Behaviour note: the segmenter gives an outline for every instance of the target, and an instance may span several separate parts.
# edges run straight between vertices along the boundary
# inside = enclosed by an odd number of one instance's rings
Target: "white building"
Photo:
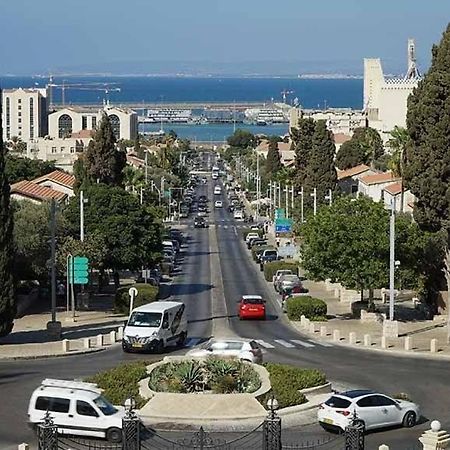
[[[395,176],[391,171],[365,175],[358,180],[358,193],[367,196],[371,198],[376,202],[383,200],[384,194],[384,189],[395,182],[400,180],[400,178]]]
[[[376,129],[385,141],[390,138],[390,133],[395,126],[406,127],[407,103],[407,99],[417,85],[421,78],[416,65],[414,40],[410,39],[408,42],[408,72],[404,78],[385,78],[380,59],[364,59],[364,107],[367,114],[368,122],[369,126]]]
[[[48,94],[47,89],[26,89],[18,88],[16,89],[4,89],[2,92],[2,100],[3,141],[9,141],[13,137],[17,137],[26,143],[35,138],[47,135],[47,124],[48,106],[47,102]]]
[[[109,117],[116,139],[135,140],[138,132],[138,120],[137,113],[129,109],[110,106],[108,104],[104,109],[97,111],[82,109],[74,107],[68,107],[57,111],[49,115],[49,136],[53,138],[60,138],[69,137],[76,133],[85,130],[91,130],[95,129],[101,120],[103,113],[106,113]]]

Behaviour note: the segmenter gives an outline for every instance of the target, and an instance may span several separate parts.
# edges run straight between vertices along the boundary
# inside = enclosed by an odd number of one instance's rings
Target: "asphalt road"
[[[235,333],[241,336],[260,340],[266,347],[265,359],[307,367],[315,367],[324,371],[328,378],[340,386],[362,387],[378,390],[390,394],[406,392],[421,406],[424,416],[429,419],[439,419],[445,429],[450,430],[450,422],[448,414],[450,403],[450,387],[448,381],[448,362],[442,361],[395,357],[383,354],[349,349],[337,346],[324,347],[295,331],[286,321],[271,290],[263,280],[258,266],[252,262],[242,240],[238,225],[224,208],[214,211],[217,231],[221,267],[213,267],[222,274],[230,326]],[[0,362],[0,446],[2,450],[16,449],[17,444],[23,442],[34,442],[33,434],[26,428],[26,409],[31,392],[44,377],[81,378],[114,366],[119,362],[143,358],[152,360],[152,355],[123,354],[119,346],[103,352],[89,355],[40,360]],[[211,332],[211,302],[210,298],[211,278],[209,259],[209,239],[207,230],[189,228],[187,232],[189,239],[184,251],[180,273],[175,278],[172,287],[172,297],[181,299],[186,303],[189,314],[189,336],[192,343],[209,337]],[[370,433],[366,438],[367,449],[374,449],[384,442],[399,450],[417,448],[417,438],[430,424],[424,423],[411,430],[399,429]],[[261,294],[267,299],[268,317],[267,322],[239,321],[236,316],[238,300],[241,294]],[[312,436],[316,432],[324,435],[317,425],[285,431],[291,443],[302,433]]]

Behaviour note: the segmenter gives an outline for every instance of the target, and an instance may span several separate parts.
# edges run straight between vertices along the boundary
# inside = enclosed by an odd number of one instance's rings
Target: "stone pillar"
[[[340,341],[340,330],[335,329],[334,331],[333,329],[333,340],[336,342]]]
[[[64,352],[68,352],[69,350],[69,340],[65,339],[62,342],[62,351]]]
[[[90,349],[90,338],[88,337],[83,339],[83,345],[84,349]]]
[[[389,450],[389,446],[388,446],[384,444],[383,444],[379,446],[379,450]]]
[[[327,330],[326,326],[321,326],[320,329],[320,336],[322,337],[326,337],[327,335]]]
[[[116,331],[112,330],[114,331],[111,331],[109,337],[110,335],[110,343],[113,344],[116,342]]]
[[[310,333],[313,333],[313,335],[316,331],[316,324],[314,322],[310,322],[309,329]]]
[[[103,345],[103,336],[104,335],[100,334],[98,335],[97,335],[96,339],[96,343],[98,347],[102,347]]]
[[[356,344],[356,333],[354,332],[350,332],[349,335],[349,343],[353,345]]]
[[[310,320],[307,318],[305,318],[304,323],[305,328],[309,330],[310,326]]]
[[[369,347],[372,345],[371,336],[372,335],[366,334],[364,336],[364,346]]]
[[[438,343],[437,339],[431,339],[430,344],[430,352],[435,353],[438,351]]]
[[[123,338],[124,327],[122,326],[118,328],[118,335],[117,337],[120,342]]]
[[[409,337],[405,337],[404,342],[404,349],[407,351],[411,351],[412,349],[412,338],[408,336]]]
[[[30,448],[28,444],[24,443],[23,443],[18,446],[18,450],[29,450]]]
[[[381,339],[381,348],[383,349],[387,349],[388,347],[387,337],[386,336],[382,336]]]
[[[446,449],[450,441],[450,435],[445,431],[441,430],[441,423],[435,420],[431,422],[431,429],[424,432],[419,439],[423,446],[423,450],[435,450]]]

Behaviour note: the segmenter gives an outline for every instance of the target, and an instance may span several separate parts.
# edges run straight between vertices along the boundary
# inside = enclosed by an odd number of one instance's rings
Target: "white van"
[[[133,309],[125,326],[122,344],[123,351],[127,352],[134,351],[143,351],[154,350],[161,354],[166,346],[173,345],[183,346],[187,338],[187,316],[184,303],[172,301],[160,301],[147,304]]]
[[[121,406],[113,406],[102,395],[102,391],[96,384],[92,383],[53,379],[44,379],[39,387],[33,392],[29,402],[28,413],[28,421],[32,428],[43,422],[48,411],[56,426],[59,434],[67,434],[105,438],[112,442],[122,442],[122,419],[125,415],[125,409]]]
[[[218,185],[214,187],[214,194],[216,195],[220,195],[222,191],[220,185],[219,187]]]

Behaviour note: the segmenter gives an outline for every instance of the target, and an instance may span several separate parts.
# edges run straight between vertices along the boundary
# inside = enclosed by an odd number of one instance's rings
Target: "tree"
[[[444,228],[448,231],[450,216],[450,123],[449,119],[450,113],[450,24],[446,30],[439,45],[433,47],[432,54],[432,63],[428,72],[408,100],[407,127],[412,142],[407,151],[405,173],[405,184],[417,198],[414,210],[414,218],[423,228],[434,231]]]
[[[21,154],[26,153],[27,149],[27,143],[23,142],[21,138],[17,136],[12,136],[10,140],[10,141],[7,142],[7,146],[10,150],[12,152]]]
[[[15,292],[15,288],[13,274],[13,256],[14,252],[13,239],[13,218],[10,206],[10,189],[5,167],[5,158],[6,150],[3,144],[2,135],[2,119],[1,102],[0,104],[0,288],[0,337],[9,334],[12,329],[16,311]]]
[[[255,148],[257,144],[257,140],[255,136],[251,133],[245,130],[237,129],[231,137],[230,135],[227,139],[228,144],[232,147],[236,147],[245,149],[248,148]]]
[[[126,156],[124,152],[116,148],[116,142],[111,124],[108,116],[104,113],[101,121],[95,132],[93,139],[89,144],[88,148],[85,154],[85,166],[87,174],[94,182],[117,186],[122,183],[122,172],[126,164]]]
[[[341,170],[345,170],[365,163],[365,156],[362,151],[362,149],[351,140],[350,140],[343,143],[337,153],[335,161],[336,166]]]
[[[303,118],[299,119],[297,128],[291,128],[292,149],[295,151],[295,165],[296,171],[294,180],[297,186],[302,186],[305,180],[307,167],[308,165],[313,143],[313,136],[315,128],[315,121],[311,118]]]
[[[25,157],[7,154],[5,159],[6,163],[5,167],[6,175],[10,184],[12,184],[24,180],[30,180],[52,172],[56,169],[55,165],[53,161],[43,161],[36,159],[32,159]]]
[[[283,167],[281,161],[281,157],[278,148],[278,137],[273,138],[273,137],[269,139],[269,144],[268,151],[266,161],[266,173],[272,175],[276,175]]]

